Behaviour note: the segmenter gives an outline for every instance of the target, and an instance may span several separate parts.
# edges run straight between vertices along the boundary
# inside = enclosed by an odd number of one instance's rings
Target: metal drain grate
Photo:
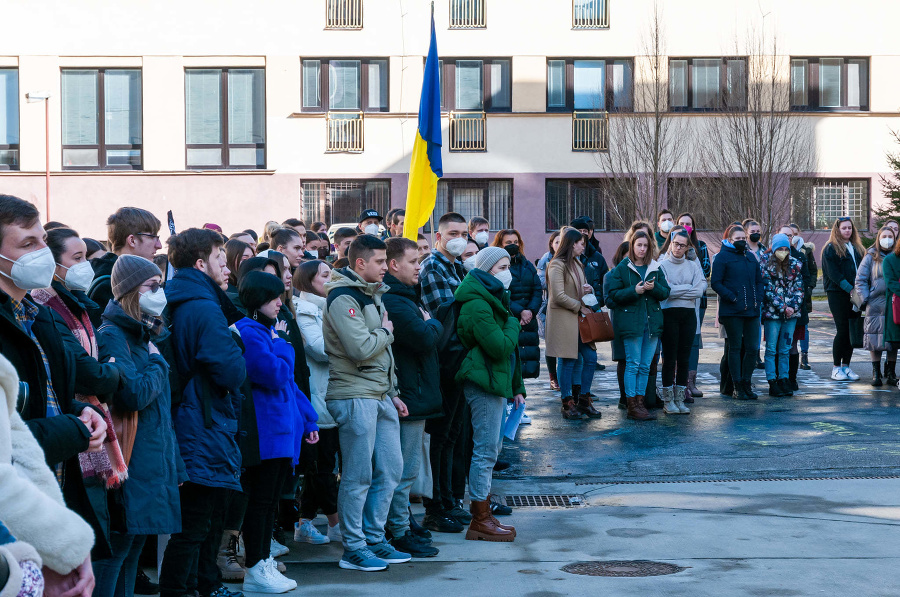
[[[638,561],[601,561],[579,562],[563,566],[561,570],[568,573],[580,575],[611,577],[647,577],[673,574],[683,572],[686,568],[667,563],[636,560]]]
[[[505,497],[507,506],[514,507],[546,507],[550,508],[557,507],[562,507],[567,508],[584,504],[584,497],[579,495],[508,495]]]

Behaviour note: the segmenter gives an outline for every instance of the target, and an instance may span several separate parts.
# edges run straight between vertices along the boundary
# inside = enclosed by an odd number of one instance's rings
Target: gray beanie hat
[[[509,259],[510,255],[505,249],[499,247],[489,246],[476,253],[476,268],[486,272],[488,272],[503,258]]]
[[[162,276],[161,270],[152,262],[142,257],[127,254],[119,256],[116,260],[111,273],[111,284],[113,296],[116,300],[120,300],[123,296],[134,289],[153,276]]]

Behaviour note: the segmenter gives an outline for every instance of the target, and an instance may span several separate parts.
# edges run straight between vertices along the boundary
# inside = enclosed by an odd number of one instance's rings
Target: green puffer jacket
[[[659,303],[669,297],[670,289],[657,260],[650,260],[644,281],[655,280],[655,287],[650,291],[639,295],[634,288],[643,278],[626,256],[610,273],[607,282],[608,292],[611,302],[615,305],[613,323],[616,337],[627,338],[643,336],[645,325],[649,328],[650,336],[659,336],[663,331],[663,314]]]
[[[521,370],[521,363],[517,349],[520,325],[509,309],[509,294],[495,277],[481,270],[473,269],[468,274],[454,292],[454,300],[462,304],[456,328],[462,344],[469,350],[456,376],[456,382],[470,381],[491,394],[510,399],[517,394],[526,395]]]

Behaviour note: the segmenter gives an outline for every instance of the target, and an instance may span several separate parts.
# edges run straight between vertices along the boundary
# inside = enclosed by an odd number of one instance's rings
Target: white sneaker
[[[844,367],[834,367],[831,375],[831,379],[837,381],[848,381],[849,379],[846,373]]]
[[[520,425],[528,425],[532,424],[532,420],[531,419],[527,414],[523,412],[520,422]]]
[[[316,545],[326,544],[331,541],[329,537],[322,534],[315,527],[310,520],[302,519],[301,522],[295,523],[294,538],[294,542],[305,542]]]
[[[856,381],[860,379],[859,375],[852,371],[849,366],[842,367],[845,374],[850,381]]]
[[[326,535],[332,542],[341,543],[343,538],[340,523],[333,526],[328,525],[328,527]]]
[[[242,591],[246,593],[268,593],[272,594],[285,593],[298,587],[296,581],[289,579],[281,574],[276,570],[274,560],[270,558],[266,560],[262,560],[251,568],[247,569],[242,587]]]
[[[272,537],[270,547],[270,558],[276,558],[285,555],[290,552],[289,548],[281,544]]]

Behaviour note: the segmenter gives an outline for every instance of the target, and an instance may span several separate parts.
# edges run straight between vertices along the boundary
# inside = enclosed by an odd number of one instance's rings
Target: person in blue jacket
[[[160,575],[161,597],[180,597],[188,593],[188,583],[195,568],[197,589],[202,597],[215,594],[220,597],[224,588],[216,561],[216,549],[202,551],[201,546],[208,540],[218,546],[222,535],[228,490],[240,490],[241,455],[237,439],[242,397],[239,389],[247,376],[244,359],[228,327],[243,317],[221,288],[226,280],[224,243],[221,236],[212,230],[191,228],[169,238],[169,262],[177,271],[165,288],[171,332],[169,351],[181,388],[173,412],[176,435],[188,478],[180,488],[182,531],[171,536],[165,552]]]
[[[747,236],[743,226],[731,225],[726,232],[720,250],[713,263],[710,285],[720,298],[718,310],[719,323],[725,328],[728,367],[734,382],[734,398],[742,400],[754,400],[758,398],[751,385],[751,376],[755,368],[760,342],[760,320],[765,294],[765,290],[759,263],[755,257],[748,252]],[[743,360],[741,356],[742,345],[744,352]]]
[[[270,554],[270,540],[274,528],[276,507],[283,483],[298,462],[303,440],[314,445],[318,440],[317,415],[311,403],[294,381],[294,348],[279,336],[277,330],[287,325],[277,319],[282,306],[283,282],[276,276],[259,271],[247,273],[240,282],[240,299],[248,315],[235,324],[244,343],[247,374],[251,382],[259,441],[260,464],[246,468],[241,481],[249,501],[243,524],[246,572],[243,587],[244,592],[282,593],[296,588],[296,582],[280,574]]]

